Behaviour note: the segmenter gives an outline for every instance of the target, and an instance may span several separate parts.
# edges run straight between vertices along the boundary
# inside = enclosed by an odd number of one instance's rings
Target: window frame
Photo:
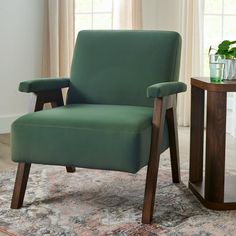
[[[111,18],[110,27],[111,25],[110,29],[114,28],[113,27],[113,23],[114,7],[114,0],[110,0],[111,2],[111,11],[98,11],[94,10],[94,1],[96,0],[91,0],[91,7],[90,11],[76,11],[76,9],[74,13],[75,21],[76,23],[76,17],[78,17],[80,15],[89,15],[91,19],[91,23],[89,28],[86,29],[97,29],[94,26],[94,18],[95,16],[104,15],[110,15]],[[77,28],[75,24],[74,28],[75,32],[75,36],[81,30],[83,30],[83,28]],[[79,1],[75,0],[75,5],[78,4]],[[105,28],[100,28],[103,29]]]

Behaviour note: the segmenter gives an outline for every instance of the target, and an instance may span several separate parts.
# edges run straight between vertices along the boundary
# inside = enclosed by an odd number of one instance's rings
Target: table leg
[[[189,181],[193,183],[200,182],[202,181],[203,171],[203,151],[204,129],[204,90],[201,89],[194,86],[191,86],[191,116],[190,147],[190,170]]]
[[[226,92],[214,92],[208,91],[207,96],[207,117],[206,140],[206,157],[205,180],[205,199],[209,201],[213,202],[224,203],[224,192],[225,170],[225,144],[226,122]]]

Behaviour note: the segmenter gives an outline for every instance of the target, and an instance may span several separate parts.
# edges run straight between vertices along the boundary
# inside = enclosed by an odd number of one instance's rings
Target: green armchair
[[[70,78],[60,78],[42,79],[22,82],[19,88],[20,92],[34,92],[37,96],[35,108],[36,112],[25,115],[16,120],[12,125],[11,138],[12,160],[18,163],[18,167],[12,201],[11,208],[16,209],[22,206],[31,165],[33,163],[66,166],[67,172],[74,172],[76,167],[121,171],[135,173],[148,164],[145,190],[142,223],[150,223],[152,219],[158,170],[160,154],[168,148],[170,148],[173,183],[180,183],[178,140],[176,114],[176,99],[177,93],[186,91],[186,85],[178,81],[180,60],[181,38],[177,32],[151,31],[81,31],[78,35],[73,58]],[[66,106],[63,102],[61,89],[68,87]],[[50,102],[53,109],[42,110],[44,104]]]

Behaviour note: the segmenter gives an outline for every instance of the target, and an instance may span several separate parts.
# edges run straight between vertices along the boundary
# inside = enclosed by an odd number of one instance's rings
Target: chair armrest
[[[147,88],[147,97],[150,98],[162,97],[166,96],[183,92],[187,90],[187,87],[185,83],[181,82],[162,82],[164,83],[159,83],[152,85]]]
[[[41,78],[43,79],[38,79],[34,80],[26,81],[21,82],[19,86],[19,91],[28,93],[33,92],[39,92],[51,90],[55,90],[67,87],[69,87],[70,82],[69,78],[44,78],[46,79]]]

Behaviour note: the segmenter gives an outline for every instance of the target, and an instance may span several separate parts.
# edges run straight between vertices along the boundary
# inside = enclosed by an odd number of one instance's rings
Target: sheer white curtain
[[[113,29],[142,29],[142,0],[113,0]]]
[[[68,76],[70,72],[70,67],[72,56],[74,44],[74,0],[44,0],[45,6],[44,29],[44,43],[42,67],[42,76],[49,77]]]
[[[180,6],[180,27],[179,29],[182,36],[182,57],[180,75],[180,81],[185,82],[188,86],[188,91],[185,93],[179,95],[178,102],[178,119],[179,125],[186,126],[190,126],[190,107],[191,95],[190,78],[193,76],[199,76],[203,74],[203,46],[202,48],[203,40],[203,18],[204,0],[182,0],[179,2]]]
[[[191,102],[190,94],[191,96],[190,79],[193,76],[197,76],[202,75],[202,50],[203,22],[203,6],[204,0],[161,0],[157,0],[157,29],[162,30],[167,30],[176,31],[180,33],[182,37],[182,49],[181,62],[180,75],[179,80],[187,84],[188,88],[187,92],[178,95],[178,124],[181,126],[190,126],[190,108]]]

